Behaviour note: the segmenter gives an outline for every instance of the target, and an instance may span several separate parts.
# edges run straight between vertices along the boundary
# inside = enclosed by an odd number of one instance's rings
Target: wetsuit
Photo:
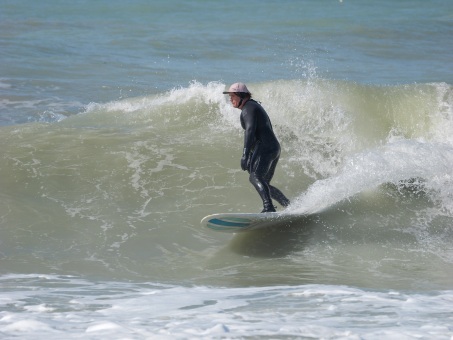
[[[288,206],[290,202],[279,189],[270,185],[280,154],[280,145],[273,131],[271,122],[266,112],[260,104],[253,99],[249,99],[243,107],[240,117],[241,124],[244,131],[244,149],[243,156],[241,160],[241,166],[243,170],[247,170],[250,174],[249,180],[255,188],[262,199],[264,208],[262,212],[275,211],[271,197],[284,207]]]

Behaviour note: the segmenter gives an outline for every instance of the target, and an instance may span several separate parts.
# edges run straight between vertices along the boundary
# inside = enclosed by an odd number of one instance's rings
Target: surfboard
[[[261,229],[292,221],[298,217],[302,217],[304,215],[298,215],[287,213],[279,213],[274,212],[270,213],[220,213],[206,216],[201,221],[202,225],[212,230],[230,233],[235,233]]]

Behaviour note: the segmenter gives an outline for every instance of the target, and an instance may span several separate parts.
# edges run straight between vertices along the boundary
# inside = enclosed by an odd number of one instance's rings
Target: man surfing
[[[271,198],[276,200],[282,207],[287,207],[290,203],[289,199],[278,189],[270,184],[274,174],[280,155],[280,144],[274,133],[270,119],[263,107],[256,101],[251,98],[252,96],[244,83],[234,83],[230,87],[224,94],[228,94],[233,107],[241,110],[240,120],[242,128],[244,129],[244,146],[241,161],[241,170],[248,171],[250,175],[249,180],[255,188],[263,201],[263,208],[262,213],[276,211]]]

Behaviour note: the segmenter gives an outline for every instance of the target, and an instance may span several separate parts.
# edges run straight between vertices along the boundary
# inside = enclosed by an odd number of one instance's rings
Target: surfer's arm
[[[247,155],[249,154],[252,148],[256,141],[257,116],[253,110],[252,111],[248,111],[244,112],[243,119],[245,133],[244,131],[244,154]]]
[[[242,126],[245,130],[244,135],[244,145],[243,152],[241,160],[241,168],[245,171],[249,162],[250,153],[252,148],[255,143],[256,137],[255,138],[256,128],[256,114],[252,111],[244,111],[241,116],[241,120]]]

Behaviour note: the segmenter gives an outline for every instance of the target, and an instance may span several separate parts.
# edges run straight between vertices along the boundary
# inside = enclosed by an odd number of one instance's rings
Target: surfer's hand
[[[241,167],[243,171],[246,171],[247,170],[248,158],[246,155],[243,155],[241,159]]]

